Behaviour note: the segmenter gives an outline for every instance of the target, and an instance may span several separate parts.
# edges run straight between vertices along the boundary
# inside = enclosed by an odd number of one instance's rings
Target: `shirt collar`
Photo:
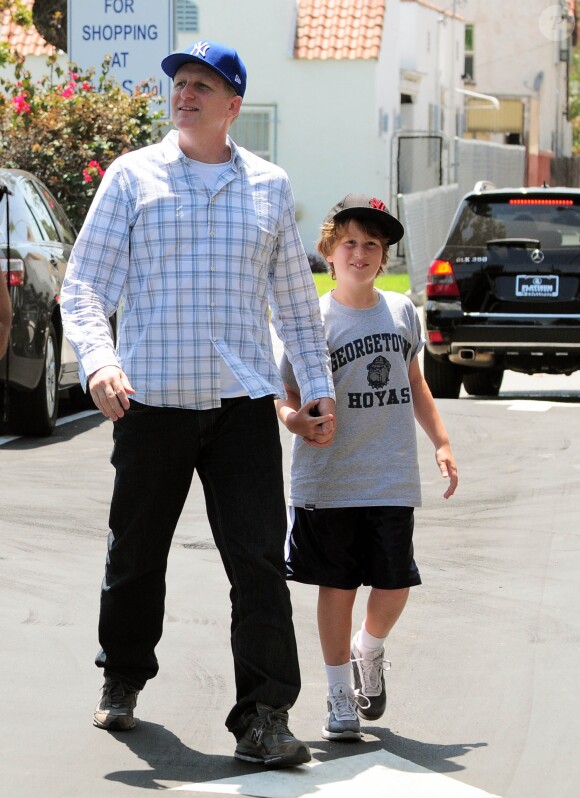
[[[178,145],[178,130],[170,130],[162,140],[160,144],[165,162],[168,163],[173,163],[187,158]],[[239,149],[233,140],[227,135],[227,143],[233,152],[232,165],[235,171],[238,171],[243,160]]]

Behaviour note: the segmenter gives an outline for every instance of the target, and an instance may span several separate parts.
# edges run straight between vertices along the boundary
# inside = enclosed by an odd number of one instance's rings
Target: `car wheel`
[[[473,396],[479,395],[484,396],[498,396],[504,373],[503,369],[487,369],[483,370],[477,369],[472,369],[464,373],[463,380],[463,384],[467,393]]]
[[[45,349],[44,366],[40,381],[35,389],[31,391],[21,391],[11,390],[9,396],[8,419],[9,426],[12,432],[19,435],[44,437],[52,434],[55,426],[58,412],[58,373],[59,369],[58,340],[54,326],[50,323]]]
[[[435,398],[445,398],[458,399],[461,387],[463,373],[461,367],[455,365],[447,361],[438,360],[432,356],[425,347],[424,354],[424,373],[425,379],[432,393]]]

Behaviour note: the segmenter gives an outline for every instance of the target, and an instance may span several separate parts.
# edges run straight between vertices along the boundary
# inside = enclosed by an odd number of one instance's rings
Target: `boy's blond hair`
[[[330,220],[323,223],[319,239],[317,243],[317,249],[320,254],[326,260],[328,256],[332,254],[340,239],[344,234],[349,222],[354,221],[367,236],[378,239],[381,243],[383,251],[383,255],[380,268],[377,274],[382,274],[387,263],[388,259],[388,253],[390,242],[383,232],[380,226],[366,219],[358,218],[355,213],[346,218],[342,218],[340,221]],[[327,268],[333,279],[336,279],[335,271],[333,264],[327,262]]]

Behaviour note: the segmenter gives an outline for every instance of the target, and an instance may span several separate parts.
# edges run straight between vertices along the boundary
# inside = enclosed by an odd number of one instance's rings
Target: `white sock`
[[[347,663],[337,666],[325,665],[326,672],[329,691],[338,684],[346,684],[351,686],[351,664],[349,660]]]
[[[357,635],[357,645],[364,659],[372,659],[378,655],[381,651],[383,649],[386,637],[378,638],[370,634],[363,623]]]

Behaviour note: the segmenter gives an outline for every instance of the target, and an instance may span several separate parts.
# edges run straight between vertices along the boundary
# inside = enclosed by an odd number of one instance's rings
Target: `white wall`
[[[430,130],[434,120],[430,116],[430,104],[440,108],[439,128],[450,141],[456,133],[455,116],[462,113],[463,101],[454,88],[462,88],[461,76],[464,62],[464,24],[462,19],[443,14],[437,7],[406,2],[400,4],[400,64],[402,70],[410,70],[421,75],[418,92],[411,108],[405,107],[405,128],[420,131]],[[441,8],[449,6],[449,3],[440,2]]]
[[[35,82],[39,80],[50,71],[47,62],[48,54],[41,56],[28,56],[25,61],[25,69],[30,71],[32,80]],[[66,71],[68,63],[68,59],[66,55],[59,55],[57,59],[57,65],[65,70],[65,77],[59,79],[54,72],[54,82],[59,82],[66,81]],[[0,75],[9,80],[14,80],[14,65],[8,64],[0,69]]]
[[[465,0],[461,11],[467,20],[475,24],[475,90],[499,96],[529,97],[534,95],[533,85],[535,77],[543,70],[544,76],[538,96],[540,103],[540,150],[554,150],[558,143],[567,150],[569,140],[569,126],[562,115],[565,104],[566,88],[565,79],[566,65],[558,59],[559,45],[553,38],[550,19],[546,29],[546,20],[542,15],[551,7],[557,5],[558,0],[478,0]]]

